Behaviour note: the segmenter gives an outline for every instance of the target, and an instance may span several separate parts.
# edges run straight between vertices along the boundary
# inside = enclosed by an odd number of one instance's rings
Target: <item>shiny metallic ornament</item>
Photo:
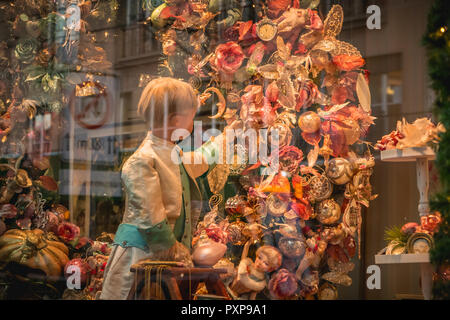
[[[326,175],[333,183],[337,185],[341,185],[345,184],[349,182],[353,176],[353,171],[351,165],[349,161],[343,158],[334,158],[329,161],[328,167],[326,170]]]
[[[323,224],[327,224],[325,225],[336,223],[339,219],[341,215],[341,209],[339,204],[333,199],[329,199],[322,201],[319,205],[319,206],[316,219]]]
[[[279,198],[276,194],[272,193],[271,193],[267,199],[266,203],[267,205],[268,210],[270,214],[276,217],[280,217],[284,215],[284,214],[287,210],[289,205],[287,201],[284,201]]]
[[[266,41],[270,41],[274,39],[277,34],[278,30],[277,25],[269,19],[262,19],[258,24],[256,30],[258,36],[261,40]]]
[[[246,242],[247,238],[244,233],[244,229],[247,225],[239,219],[234,222],[233,222],[228,226],[226,231],[229,235],[229,239],[232,244],[237,246],[241,246],[242,245]]]
[[[299,119],[298,120],[298,125],[301,130],[306,133],[313,133],[317,132],[320,128],[321,124],[321,120],[318,114],[312,111],[308,111],[300,115]]]
[[[329,198],[331,195],[333,191],[333,187],[331,183],[326,176],[322,175],[320,176],[313,176],[308,182],[309,190],[307,191],[307,195],[310,201],[312,202],[316,202],[324,200]]]
[[[284,256],[291,258],[298,258],[304,255],[306,249],[306,245],[305,242],[300,239],[293,238],[289,237],[282,237],[278,242],[278,247]]]
[[[202,236],[202,237],[197,244],[193,250],[192,257],[193,261],[196,266],[205,267],[211,267],[217,263],[224,255],[227,249],[227,246],[221,243],[212,240],[206,237]]]
[[[225,204],[225,210],[226,210],[228,214],[232,215],[237,214],[243,214],[244,212],[245,207],[247,206],[247,202],[245,196],[239,195],[235,196],[227,199],[226,203]]]

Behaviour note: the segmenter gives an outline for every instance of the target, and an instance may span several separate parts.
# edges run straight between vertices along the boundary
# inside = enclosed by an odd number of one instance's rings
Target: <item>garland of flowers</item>
[[[429,74],[432,81],[432,87],[436,93],[435,110],[438,119],[445,127],[447,131],[441,134],[441,137],[436,162],[440,175],[442,187],[442,191],[434,196],[431,202],[432,209],[440,212],[442,216],[443,221],[438,232],[434,236],[435,246],[430,255],[431,262],[437,267],[438,275],[433,288],[433,295],[434,299],[450,299],[450,283],[448,273],[450,258],[450,239],[449,234],[450,212],[450,101],[450,89],[448,84],[450,83],[450,35],[449,31],[450,23],[450,17],[447,12],[450,12],[450,5],[449,1],[443,0],[435,0],[429,13],[427,31],[422,41],[427,48]]]

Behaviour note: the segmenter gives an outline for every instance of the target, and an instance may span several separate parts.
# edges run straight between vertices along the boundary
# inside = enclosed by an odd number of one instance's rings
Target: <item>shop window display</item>
[[[405,54],[400,47],[380,53],[351,32],[364,28],[366,2],[298,0],[274,1],[169,0],[113,1],[47,1],[0,1],[0,20],[5,33],[0,40],[0,62],[4,71],[0,77],[0,253],[1,299],[162,299],[299,300],[353,298],[372,298],[365,286],[365,269],[372,264],[419,263],[428,266],[407,275],[422,279],[422,288],[414,290],[430,300],[433,275],[445,282],[445,259],[439,259],[439,269],[430,268],[429,253],[441,239],[447,214],[429,201],[429,166],[436,157],[441,137],[447,134],[445,124],[431,117],[430,106],[416,108],[411,97],[412,55]],[[415,176],[393,204],[379,180],[389,172],[388,162],[411,161],[418,167],[404,167],[398,172]],[[411,212],[393,219],[382,213],[403,202],[411,204]],[[393,1],[385,1],[382,12],[399,13]],[[79,287],[70,286],[73,269],[80,272]],[[389,299],[400,292],[389,292],[374,298]],[[397,28],[391,19],[382,27]],[[446,36],[447,27],[440,28],[441,36]],[[345,28],[345,12],[351,24]],[[379,224],[374,237],[374,220]],[[432,177],[431,184],[440,184]]]

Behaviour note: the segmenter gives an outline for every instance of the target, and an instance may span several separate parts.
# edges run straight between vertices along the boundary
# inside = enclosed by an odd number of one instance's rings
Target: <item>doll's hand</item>
[[[189,249],[181,243],[177,241],[174,245],[170,248],[168,253],[170,260],[177,261],[184,263],[186,267],[191,267],[193,266],[191,254]]]
[[[176,241],[174,245],[167,250],[156,252],[151,256],[151,260],[166,261],[174,261],[181,262],[188,267],[193,266],[191,255],[189,249],[178,241]]]

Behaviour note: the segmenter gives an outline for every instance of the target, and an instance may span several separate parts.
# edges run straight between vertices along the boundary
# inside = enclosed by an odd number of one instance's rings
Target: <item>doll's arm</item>
[[[196,178],[213,169],[217,163],[226,163],[227,136],[234,141],[234,134],[228,135],[226,134],[227,130],[236,130],[236,133],[243,128],[243,124],[241,120],[236,120],[226,127],[225,126],[223,133],[215,137],[213,137],[193,152],[183,153],[183,163],[186,167],[190,167],[191,172],[193,172]]]

